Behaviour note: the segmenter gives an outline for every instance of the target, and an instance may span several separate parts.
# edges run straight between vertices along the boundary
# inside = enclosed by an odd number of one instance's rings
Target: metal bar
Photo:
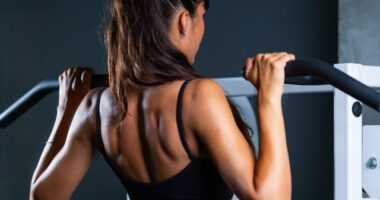
[[[332,85],[338,89],[353,97],[372,108],[378,112],[380,112],[380,94],[375,90],[367,86],[359,81],[355,79],[343,72],[335,68],[334,66],[319,60],[300,60],[294,61],[288,63],[285,69],[286,76],[299,76],[310,75],[316,77]]]
[[[31,89],[14,103],[3,112],[0,115],[0,128],[4,129],[7,127],[32,107],[43,98],[50,93],[59,89],[59,82],[56,80],[46,80],[39,83]],[[103,86],[108,85],[107,75],[94,75],[92,79],[91,86],[93,88],[99,87]]]
[[[335,68],[334,66],[318,60],[297,60],[288,63],[285,69],[286,77],[285,83],[301,85],[315,85],[313,86],[298,86],[295,88],[289,89],[285,88],[285,93],[318,92],[327,92],[331,91],[331,88],[324,86],[314,86],[317,85],[321,85],[327,82],[355,98],[379,112],[380,112],[380,95],[376,91]],[[46,81],[43,81],[33,88],[21,98],[2,113],[0,115],[0,128],[5,128],[25,112],[32,106],[49,93],[59,88],[58,81],[54,80],[50,80]],[[231,79],[230,83],[225,86],[225,88],[229,88],[227,95],[233,96],[238,91],[242,91],[240,95],[254,95],[256,90],[246,81]],[[108,77],[105,73],[101,75],[94,75],[92,83],[92,87],[108,86]],[[317,87],[313,89],[310,87]]]
[[[213,79],[221,85],[226,95],[230,97],[241,96],[253,96],[257,95],[257,91],[256,90],[252,85],[252,84],[247,81],[243,78],[238,77],[235,77],[231,78],[221,78]],[[298,85],[286,84],[284,88],[284,94],[301,94],[310,93],[329,93],[334,91],[334,87],[333,87],[329,85]]]

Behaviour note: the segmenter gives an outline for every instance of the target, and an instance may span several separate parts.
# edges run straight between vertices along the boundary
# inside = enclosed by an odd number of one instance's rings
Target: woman
[[[234,106],[229,104],[220,86],[216,82],[199,76],[192,66],[204,33],[204,21],[203,16],[208,6],[208,0],[112,0],[109,24],[106,34],[110,88],[89,90],[92,71],[78,68],[67,69],[60,77],[60,96],[57,117],[52,133],[46,145],[32,179],[30,199],[69,199],[90,165],[95,152],[99,150],[120,179],[132,199],[230,199],[233,191],[240,199],[291,199],[291,176],[281,104],[281,99],[284,80],[284,69],[286,62],[295,59],[293,55],[285,53],[260,54],[246,60],[244,76],[258,89],[258,108],[260,143],[259,157],[255,159],[247,125],[241,119]]]

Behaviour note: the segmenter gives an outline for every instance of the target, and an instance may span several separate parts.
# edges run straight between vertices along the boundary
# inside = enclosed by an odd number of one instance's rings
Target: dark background
[[[106,1],[98,0],[73,0],[59,1],[37,0],[32,1],[22,0],[0,0],[0,111],[2,111],[34,85],[44,79],[56,78],[67,66],[80,65],[92,66],[99,73],[106,73],[106,56],[102,40],[101,25]],[[211,8],[206,15],[206,33],[195,66],[201,73],[210,77],[238,77],[245,58],[262,52],[287,51],[294,53],[299,58],[315,58],[334,63],[338,60],[337,54],[338,4],[337,0],[290,0],[286,1],[268,0],[264,1],[252,0],[220,0],[211,2]],[[333,94],[285,95],[283,100],[293,179],[293,199],[333,199]],[[0,131],[0,199],[27,199],[32,174],[54,122],[57,102],[57,92],[44,99],[8,128]],[[123,199],[125,195],[122,186],[100,156],[98,156],[72,199]]]

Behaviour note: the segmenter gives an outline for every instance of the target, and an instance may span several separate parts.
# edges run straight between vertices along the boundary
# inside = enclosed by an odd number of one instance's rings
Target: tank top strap
[[[195,158],[191,153],[185,137],[184,132],[182,116],[182,111],[183,97],[184,91],[187,85],[191,80],[185,80],[181,86],[179,91],[177,103],[176,112],[176,120],[179,134],[181,142],[186,152],[191,160],[192,160]]]
[[[104,147],[101,132],[101,125],[100,108],[100,103],[101,97],[103,93],[107,88],[102,88],[98,91],[97,95],[95,111],[96,117],[96,132],[97,144],[100,152],[103,153],[104,153]]]

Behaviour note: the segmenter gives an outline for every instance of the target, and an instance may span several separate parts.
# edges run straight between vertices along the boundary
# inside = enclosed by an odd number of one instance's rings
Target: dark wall
[[[377,22],[380,17],[380,1],[372,0],[361,1],[349,0],[339,0],[339,62],[344,63],[358,63],[366,65],[380,66],[380,60],[379,51],[380,47],[380,23]]]
[[[37,0],[33,1],[19,0],[0,0],[0,110],[3,110],[22,94],[43,79],[57,77],[66,67],[74,65],[93,66],[99,74],[106,71],[105,62],[106,56],[99,32],[105,2],[100,0],[64,1]],[[206,16],[206,34],[195,65],[200,72],[211,77],[224,77],[239,76],[245,57],[263,52],[282,51],[289,51],[296,54],[298,58],[317,58],[334,63],[337,59],[337,1],[325,0],[253,1],[249,0],[233,1],[211,1],[211,7]],[[293,177],[293,199],[333,199],[333,128],[332,94],[323,94],[319,95],[284,95],[284,108]],[[26,199],[30,180],[37,161],[54,122],[57,92],[42,101],[7,129],[0,131],[0,199]],[[72,199],[120,199],[124,197],[124,192],[116,177],[106,165],[101,157],[97,156],[92,167]]]

